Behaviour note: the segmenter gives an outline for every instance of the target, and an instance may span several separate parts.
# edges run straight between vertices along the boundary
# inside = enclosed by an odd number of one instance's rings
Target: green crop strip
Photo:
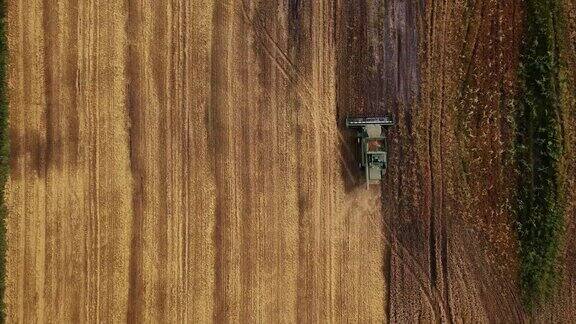
[[[4,0],[0,0],[0,299],[0,322],[5,322],[5,306],[4,302],[5,282],[5,269],[6,247],[6,220],[7,210],[4,198],[5,190],[5,186],[9,172],[8,113],[7,84],[6,80],[7,62],[8,53],[6,31],[6,4]]]
[[[519,106],[515,124],[517,133],[515,148],[519,176],[518,199],[516,208],[520,258],[521,264],[520,277],[525,306],[530,310],[550,295],[557,279],[556,264],[563,225],[563,213],[561,185],[559,166],[562,153],[560,115],[559,48],[559,17],[557,0],[526,0],[525,31],[521,56]]]

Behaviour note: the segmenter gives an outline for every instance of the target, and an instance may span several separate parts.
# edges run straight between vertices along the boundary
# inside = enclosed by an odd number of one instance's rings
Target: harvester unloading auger
[[[346,127],[357,129],[357,138],[361,148],[361,161],[360,166],[365,172],[367,189],[371,183],[379,183],[386,171],[387,165],[387,152],[388,150],[385,131],[389,127],[393,126],[394,122],[391,117],[370,117],[366,118],[350,117],[346,118]]]

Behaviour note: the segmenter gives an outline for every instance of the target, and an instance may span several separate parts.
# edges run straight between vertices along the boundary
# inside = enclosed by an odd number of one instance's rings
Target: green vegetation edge
[[[515,146],[517,169],[519,175],[518,194],[516,209],[520,264],[520,283],[526,308],[530,310],[549,297],[558,280],[557,269],[557,262],[564,224],[564,208],[562,200],[560,165],[563,152],[561,126],[561,98],[559,41],[562,37],[560,9],[561,5],[558,0],[526,0],[525,5],[525,29],[521,54],[518,109],[516,120],[516,139]]]

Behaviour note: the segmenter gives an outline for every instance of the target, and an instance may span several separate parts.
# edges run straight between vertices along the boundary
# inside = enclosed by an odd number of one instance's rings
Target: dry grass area
[[[521,1],[353,1],[202,0],[186,1],[102,0],[9,1],[8,17],[11,172],[8,186],[6,311],[8,322],[150,322],[318,322],[341,321],[376,322],[515,322],[529,320],[569,322],[576,318],[575,229],[574,219],[576,143],[574,97],[563,110],[567,156],[564,165],[567,225],[562,254],[563,278],[550,302],[530,315],[522,306],[514,219],[509,209],[514,193],[514,177],[509,155],[513,140],[508,118],[513,113],[523,15]],[[346,115],[375,115],[392,112],[399,124],[390,131],[390,168],[382,185],[365,190],[357,166],[353,134],[343,128]],[[568,24],[570,41],[564,49],[568,95],[576,82],[575,24]],[[576,2],[565,0],[566,13],[574,17]]]

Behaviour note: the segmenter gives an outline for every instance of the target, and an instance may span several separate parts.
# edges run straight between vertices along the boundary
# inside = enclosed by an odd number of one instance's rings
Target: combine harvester
[[[357,118],[348,117],[346,120],[346,127],[357,129],[357,138],[361,148],[361,160],[360,167],[365,170],[366,182],[367,189],[371,183],[379,183],[386,171],[387,165],[387,152],[388,151],[385,130],[395,124],[391,117],[379,117]]]

